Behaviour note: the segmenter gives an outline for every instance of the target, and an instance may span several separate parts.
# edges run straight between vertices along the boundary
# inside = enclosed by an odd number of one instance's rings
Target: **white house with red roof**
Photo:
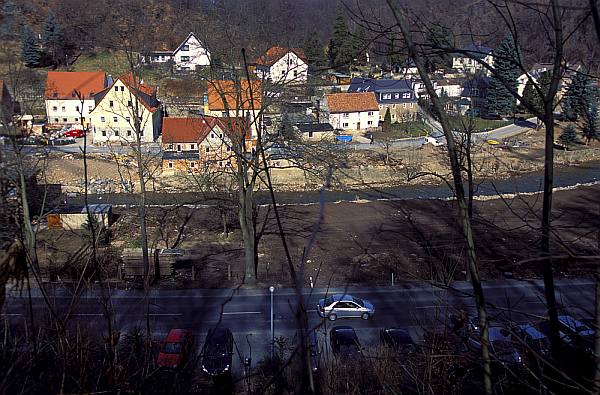
[[[303,50],[299,48],[286,48],[275,46],[269,49],[265,54],[260,57],[252,64],[255,74],[262,79],[283,83],[301,83],[307,81],[308,71],[308,62]]]
[[[79,124],[83,121],[86,126],[89,122],[90,113],[95,106],[95,95],[106,88],[107,81],[105,72],[101,71],[91,72],[66,72],[50,71],[48,73],[45,88],[45,103],[47,119],[47,123],[64,125],[71,124]]]
[[[145,84],[130,73],[118,77],[113,84],[95,95],[95,106],[90,115],[94,143],[118,143],[129,144],[137,141],[136,122],[139,122],[140,138],[141,142],[147,143],[156,141],[160,136],[162,124],[162,112],[160,103],[156,97],[156,87]]]
[[[329,122],[334,128],[346,130],[363,130],[377,127],[379,122],[379,109],[377,100],[374,92],[359,92],[357,93],[342,93],[328,94],[325,96],[327,105],[329,112]]]

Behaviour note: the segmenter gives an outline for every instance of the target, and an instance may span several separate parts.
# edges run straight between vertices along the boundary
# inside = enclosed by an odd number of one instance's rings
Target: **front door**
[[[357,122],[357,130],[360,130],[360,122]]]

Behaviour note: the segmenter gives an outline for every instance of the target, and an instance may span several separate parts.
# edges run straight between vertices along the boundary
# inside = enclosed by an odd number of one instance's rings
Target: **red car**
[[[72,129],[67,131],[66,131],[63,136],[65,137],[78,138],[84,137],[85,133],[83,130],[79,129]]]
[[[183,367],[187,362],[193,350],[193,344],[194,342],[192,333],[190,331],[183,329],[171,329],[162,344],[157,360],[157,366],[160,368],[169,368],[173,369]]]

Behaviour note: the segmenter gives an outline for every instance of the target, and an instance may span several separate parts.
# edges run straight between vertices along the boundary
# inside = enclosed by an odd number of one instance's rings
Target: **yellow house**
[[[126,144],[137,142],[136,125],[136,119],[139,119],[140,138],[143,143],[154,142],[160,137],[162,122],[162,114],[160,103],[156,97],[156,88],[145,84],[130,73],[119,77],[107,88],[95,95],[95,106],[90,115],[90,122],[94,144],[119,143]]]

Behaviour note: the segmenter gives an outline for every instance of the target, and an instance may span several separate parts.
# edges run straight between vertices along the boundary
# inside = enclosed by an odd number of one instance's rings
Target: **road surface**
[[[270,351],[270,299],[268,290],[202,290],[152,290],[149,296],[150,306],[147,316],[142,290],[113,290],[112,299],[116,327],[124,333],[136,327],[144,328],[148,316],[154,336],[161,338],[173,327],[189,328],[194,332],[198,351],[209,328],[216,326],[219,322],[233,330],[239,357],[234,364],[234,372],[241,372],[243,358],[251,356],[256,363]],[[379,328],[395,326],[407,328],[417,342],[421,338],[424,328],[443,325],[447,314],[461,308],[475,315],[470,283],[458,282],[451,291],[416,282],[386,287],[350,287],[346,289],[307,289],[304,296],[309,314],[309,326],[318,327],[321,346],[327,349],[326,335],[332,325],[352,325],[357,331],[361,343],[367,347],[377,345]],[[536,281],[503,280],[483,283],[491,320],[498,322],[508,319],[517,322],[537,321],[545,316],[545,310],[542,281]],[[375,317],[367,321],[359,319],[340,319],[333,323],[319,319],[315,307],[318,300],[328,294],[344,292],[370,300],[376,307]],[[557,298],[563,310],[579,318],[591,318],[594,310],[594,284],[589,278],[557,280]],[[81,295],[72,312],[72,320],[94,332],[106,332],[98,292],[90,291]],[[274,293],[274,319],[275,337],[294,337],[296,325],[292,308],[295,304],[294,292],[290,289],[276,289]],[[28,298],[10,292],[2,316],[15,326],[24,324],[28,310]],[[51,299],[60,314],[65,314],[72,297],[64,287],[51,291]],[[44,321],[50,315],[39,293],[33,290],[33,307],[35,318]]]

